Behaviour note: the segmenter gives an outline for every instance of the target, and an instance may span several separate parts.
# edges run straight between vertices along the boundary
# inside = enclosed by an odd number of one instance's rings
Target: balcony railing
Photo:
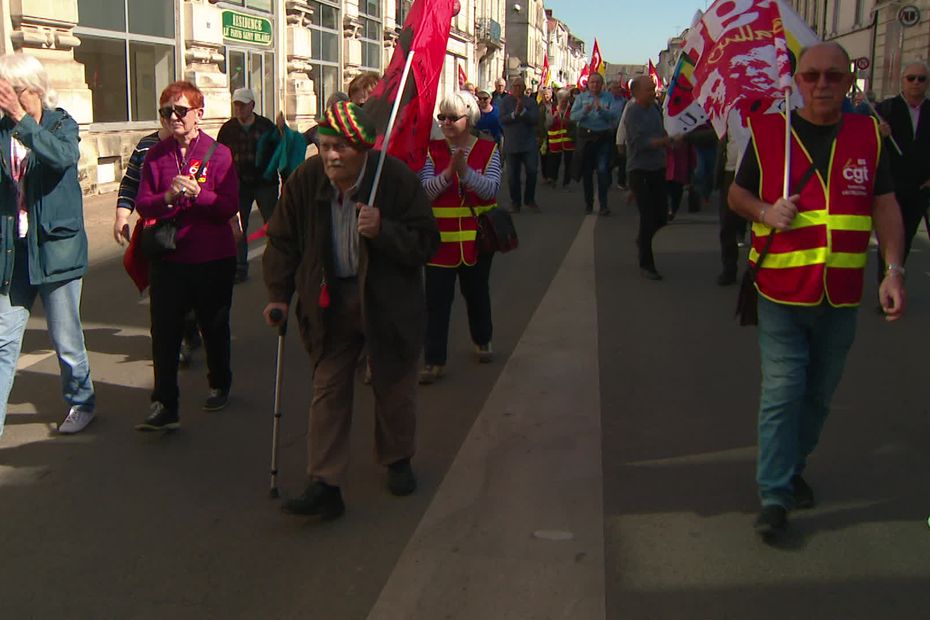
[[[489,18],[481,18],[476,21],[476,38],[479,43],[483,42],[498,47],[502,47],[502,31],[501,24],[494,20]]]

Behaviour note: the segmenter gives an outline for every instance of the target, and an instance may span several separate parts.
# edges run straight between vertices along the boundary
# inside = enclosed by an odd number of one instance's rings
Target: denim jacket
[[[24,183],[28,213],[28,231],[25,239],[29,258],[29,278],[32,285],[71,280],[85,275],[88,262],[88,245],[84,225],[82,192],[78,181],[79,139],[79,126],[68,113],[59,108],[43,110],[41,124],[27,113],[18,124],[4,115],[0,121],[0,294],[8,293],[13,272],[14,244],[17,238],[18,207],[16,201],[16,185],[11,173],[11,137],[15,138],[30,149]]]

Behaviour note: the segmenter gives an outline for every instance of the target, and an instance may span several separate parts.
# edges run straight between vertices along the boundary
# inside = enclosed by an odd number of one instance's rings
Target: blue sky
[[[650,56],[655,61],[660,51],[665,48],[669,37],[676,35],[689,25],[697,9],[704,9],[710,3],[703,0],[545,0],[545,7],[553,10],[553,17],[566,23],[571,31],[585,41],[588,54],[596,36],[605,61],[623,64],[645,63]]]

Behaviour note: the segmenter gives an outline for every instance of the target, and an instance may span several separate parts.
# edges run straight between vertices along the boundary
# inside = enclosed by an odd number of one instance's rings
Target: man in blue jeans
[[[499,120],[503,130],[503,152],[506,162],[511,205],[509,209],[510,213],[518,213],[524,204],[532,210],[539,211],[535,196],[539,159],[539,147],[537,132],[540,115],[538,105],[535,99],[525,95],[526,87],[523,77],[517,77],[512,80],[510,93],[501,99],[498,110]],[[525,187],[521,196],[521,169],[525,170]]]
[[[612,94],[604,90],[604,79],[599,73],[595,73],[588,78],[588,89],[576,98],[571,111],[571,119],[577,123],[576,170],[580,172],[583,183],[586,214],[593,212],[593,177],[596,170],[598,191],[599,215],[606,216],[610,214],[607,202],[610,183],[610,170],[613,156],[615,135],[625,101],[616,99]]]
[[[754,221],[750,257],[758,293],[758,334],[762,371],[762,390],[759,409],[757,481],[762,508],[753,527],[766,540],[776,539],[785,531],[788,509],[813,507],[815,494],[802,475],[817,444],[855,334],[857,307],[861,300],[871,232],[874,224],[887,267],[879,290],[879,300],[887,320],[893,321],[904,315],[903,222],[894,196],[887,150],[882,149],[875,119],[842,112],[843,98],[853,82],[848,54],[836,42],[811,46],[800,55],[795,80],[806,105],[792,114],[790,197],[783,197],[783,175],[785,168],[785,116],[765,113],[750,119],[751,140],[729,193],[729,207],[748,220]]]

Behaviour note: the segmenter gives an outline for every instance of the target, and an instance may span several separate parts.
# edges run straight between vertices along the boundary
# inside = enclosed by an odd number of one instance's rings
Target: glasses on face
[[[161,117],[165,119],[170,119],[173,113],[179,120],[183,120],[192,108],[184,106],[174,105],[176,106],[168,106],[160,108],[158,112]]]
[[[445,122],[454,123],[463,118],[464,118],[464,115],[451,115],[439,114],[436,118],[440,123]]]
[[[480,101],[485,101],[489,100],[489,97],[487,96],[479,96],[476,98]]]
[[[849,73],[835,70],[830,70],[822,72],[814,70],[807,71],[798,73],[797,76],[800,80],[808,84],[818,84],[822,76],[827,84],[839,84]]]
[[[927,75],[908,75],[904,77],[907,81],[912,83],[914,82],[923,83],[927,81]]]

